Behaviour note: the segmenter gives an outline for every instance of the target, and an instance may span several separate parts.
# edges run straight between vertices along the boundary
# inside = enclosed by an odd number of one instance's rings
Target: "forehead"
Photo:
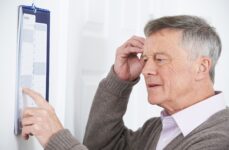
[[[171,54],[179,53],[183,51],[184,52],[182,45],[182,31],[169,29],[163,29],[152,34],[148,37],[146,39],[144,46],[144,55],[152,55],[155,53],[162,53]]]

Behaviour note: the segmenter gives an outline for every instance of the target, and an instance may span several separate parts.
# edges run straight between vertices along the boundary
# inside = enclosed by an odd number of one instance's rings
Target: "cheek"
[[[161,77],[166,88],[171,88],[169,87],[173,86],[173,82],[177,75],[177,71],[175,70],[173,66],[169,66],[161,68],[159,73]]]
[[[166,92],[170,95],[175,95],[181,91],[185,89],[185,87],[188,87],[191,82],[191,76],[192,74],[189,69],[185,68],[186,67],[181,68],[175,67],[171,65],[172,66],[167,67],[166,69],[162,69],[161,72],[163,80],[165,86],[164,87]]]

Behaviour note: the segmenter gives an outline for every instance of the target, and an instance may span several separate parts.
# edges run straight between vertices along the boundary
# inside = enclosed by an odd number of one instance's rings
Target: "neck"
[[[163,107],[168,114],[171,115],[182,110],[191,106],[208,98],[215,95],[215,94],[212,84],[211,86],[207,86],[205,85],[203,89],[203,86],[199,86],[199,88],[197,88],[190,93],[184,96],[183,96],[179,99],[168,101],[168,103],[160,105],[162,107]]]

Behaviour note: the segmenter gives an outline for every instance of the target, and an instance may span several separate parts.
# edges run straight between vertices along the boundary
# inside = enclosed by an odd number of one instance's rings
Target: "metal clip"
[[[34,13],[38,12],[37,11],[36,7],[34,3],[33,1],[32,6]]]

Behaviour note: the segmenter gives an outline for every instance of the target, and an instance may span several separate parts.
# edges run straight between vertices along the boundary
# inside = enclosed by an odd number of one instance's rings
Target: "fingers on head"
[[[127,54],[135,54],[133,55],[140,53],[144,52],[143,51],[143,50],[136,47],[128,47],[130,48],[126,48],[124,53]]]
[[[130,39],[137,41],[138,41],[144,45],[145,42],[145,38],[138,36],[134,35],[128,40],[132,40]]]
[[[132,39],[128,40],[124,45],[124,48],[132,47],[136,47],[140,49],[143,49],[144,44],[139,41],[134,39]]]

